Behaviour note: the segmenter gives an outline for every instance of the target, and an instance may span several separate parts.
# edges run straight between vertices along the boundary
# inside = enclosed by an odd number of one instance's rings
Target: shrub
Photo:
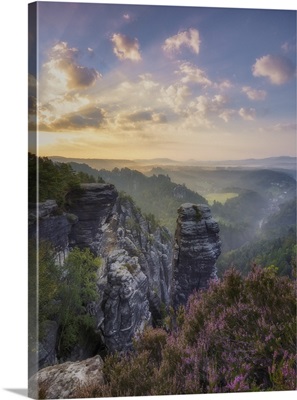
[[[222,281],[211,282],[209,289],[192,295],[185,310],[179,309],[175,321],[179,320],[179,326],[169,333],[159,328],[146,330],[135,343],[135,352],[125,356],[114,355],[107,358],[104,371],[106,382],[104,389],[104,394],[115,396],[138,395],[163,395],[201,393],[213,393],[273,390],[296,390],[296,308],[294,284],[289,278],[277,276],[275,268],[261,268],[255,267],[245,279],[234,269],[228,270]]]

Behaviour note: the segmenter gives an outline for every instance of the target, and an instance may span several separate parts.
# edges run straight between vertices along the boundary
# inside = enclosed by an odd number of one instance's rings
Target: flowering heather
[[[296,313],[295,284],[290,278],[277,276],[274,268],[254,268],[245,279],[234,269],[228,270],[221,281],[211,282],[209,289],[193,294],[184,310],[179,309],[177,314],[183,318],[172,317],[173,321],[170,325],[176,327],[169,332],[161,328],[147,330],[135,341],[135,352],[124,356],[114,355],[106,357],[104,371],[106,384],[98,389],[98,396],[110,396],[213,393],[276,390],[296,390]]]

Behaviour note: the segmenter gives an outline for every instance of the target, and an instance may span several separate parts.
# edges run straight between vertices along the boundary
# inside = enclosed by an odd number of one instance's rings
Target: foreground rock
[[[189,203],[184,203],[178,210],[177,226],[175,236],[174,259],[174,265],[173,265],[175,285],[174,296],[174,304],[176,308],[180,304],[186,304],[189,296],[193,291],[206,288],[210,279],[216,277],[216,270],[215,263],[221,252],[221,243],[219,237],[219,228],[218,224],[211,216],[210,208],[206,205],[197,205]]]
[[[67,362],[63,364],[60,364],[42,369],[29,380],[29,390],[28,395],[32,398],[56,399],[75,398],[78,392],[86,386],[88,387],[97,386],[103,383],[103,372],[102,374],[103,363],[102,358],[98,355],[94,357],[80,362]]]

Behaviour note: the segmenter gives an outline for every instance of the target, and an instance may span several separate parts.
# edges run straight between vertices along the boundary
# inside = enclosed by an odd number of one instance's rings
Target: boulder
[[[74,362],[68,362],[44,368],[39,371],[29,379],[29,386],[28,395],[32,398],[59,399],[76,398],[79,391],[86,387],[90,387],[97,386],[103,383],[103,372],[102,374],[103,362],[101,358],[99,355],[82,361]]]

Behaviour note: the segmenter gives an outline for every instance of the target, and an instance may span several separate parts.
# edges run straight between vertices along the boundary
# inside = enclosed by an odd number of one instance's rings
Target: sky
[[[38,154],[42,156],[60,156],[82,158],[131,159],[169,158],[177,160],[215,160],[270,157],[283,155],[296,156],[296,11],[202,7],[126,5],[40,2],[37,6],[37,36],[33,28],[29,35],[29,135],[32,140],[37,129]],[[34,51],[37,42],[37,61]]]

